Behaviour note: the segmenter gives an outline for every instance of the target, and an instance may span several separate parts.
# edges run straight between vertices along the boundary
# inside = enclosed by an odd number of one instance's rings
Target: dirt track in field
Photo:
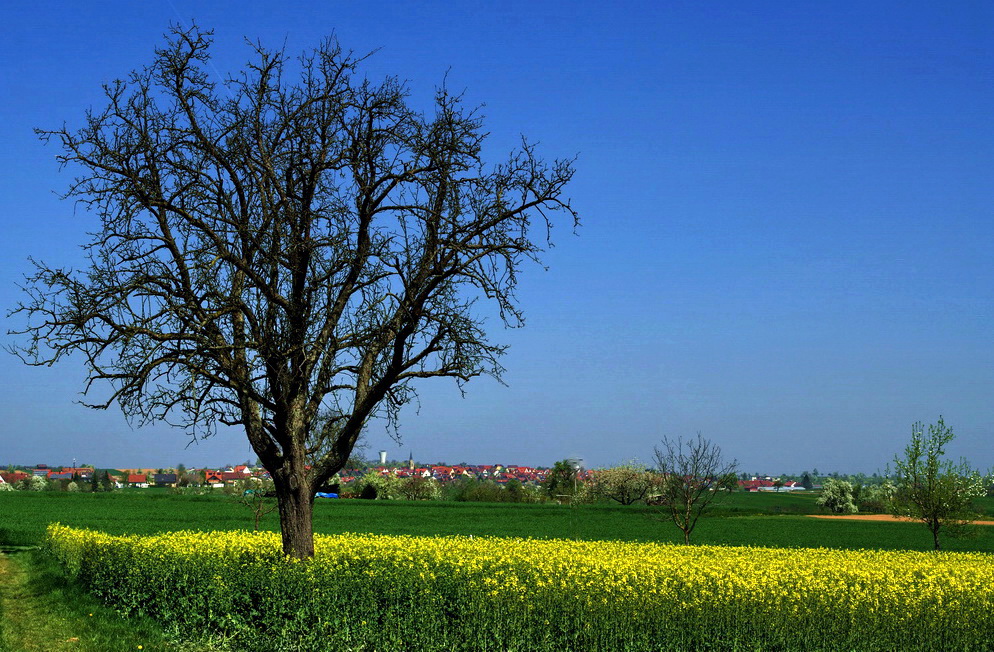
[[[853,515],[808,515],[813,518],[852,520],[870,521],[907,522],[918,522],[912,519],[885,514],[855,514]],[[994,525],[994,521],[986,520],[981,521],[974,521],[975,524],[982,525]]]

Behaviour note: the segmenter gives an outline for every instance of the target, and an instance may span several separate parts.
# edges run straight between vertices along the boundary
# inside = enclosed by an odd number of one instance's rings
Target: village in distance
[[[0,484],[15,489],[62,491],[108,491],[128,489],[218,490],[239,488],[251,481],[268,482],[270,473],[257,462],[246,460],[243,464],[227,465],[215,468],[187,468],[181,464],[171,467],[147,468],[104,468],[88,465],[5,465],[0,473]],[[463,482],[489,483],[499,488],[517,485],[524,487],[539,487],[545,484],[556,466],[531,466],[511,464],[448,464],[442,463],[428,464],[417,462],[412,457],[407,460],[389,460],[381,453],[380,459],[372,462],[357,460],[335,476],[325,489],[343,498],[360,497],[362,480],[370,474],[398,480],[420,479],[433,481],[443,487]],[[795,475],[788,474],[774,475],[739,473],[738,488],[743,491],[796,491],[821,489],[822,478],[816,469]],[[601,469],[586,469],[581,459],[569,458],[555,464],[574,468],[577,482],[586,483],[593,479]],[[834,473],[824,476],[867,484],[885,480],[883,476],[859,474],[849,476]]]

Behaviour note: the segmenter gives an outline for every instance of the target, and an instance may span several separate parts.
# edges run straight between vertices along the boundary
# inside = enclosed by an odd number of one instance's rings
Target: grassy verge
[[[0,553],[0,652],[62,651],[105,652],[109,650],[181,650],[171,643],[158,624],[147,618],[123,618],[85,592],[82,587],[69,580],[53,561],[36,550],[11,554]]]

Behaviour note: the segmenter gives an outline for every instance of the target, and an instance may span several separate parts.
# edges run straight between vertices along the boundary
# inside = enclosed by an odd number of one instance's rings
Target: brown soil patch
[[[905,522],[919,522],[913,519],[885,514],[853,514],[851,515],[808,515],[814,518],[850,520],[872,521]],[[973,523],[980,525],[994,525],[994,521],[985,520],[981,521],[978,520]]]

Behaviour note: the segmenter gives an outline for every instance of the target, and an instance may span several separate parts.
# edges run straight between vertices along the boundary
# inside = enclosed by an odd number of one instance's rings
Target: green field
[[[653,509],[642,506],[585,505],[572,507],[552,504],[532,504],[334,500],[320,500],[315,504],[314,531],[331,535],[344,532],[423,535],[452,534],[680,543],[680,531]],[[107,494],[0,492],[0,546],[37,545],[49,523],[58,522],[71,526],[91,528],[114,534],[147,534],[179,530],[228,530],[253,528],[250,510],[227,497],[174,495],[163,492],[136,491]],[[813,519],[804,515],[820,513],[812,494],[757,494],[735,493],[699,524],[693,535],[693,543],[729,545],[930,550],[931,537],[923,526],[911,523],[882,523]],[[977,538],[944,540],[945,550],[994,552],[994,527],[980,527]],[[261,528],[271,530],[279,528],[275,513],[264,518]],[[989,499],[980,506],[989,511]]]

